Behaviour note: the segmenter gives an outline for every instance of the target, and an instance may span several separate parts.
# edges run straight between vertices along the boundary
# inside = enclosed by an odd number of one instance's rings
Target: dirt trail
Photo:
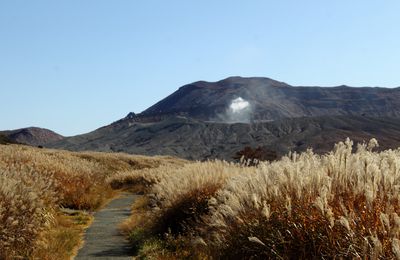
[[[86,230],[84,238],[84,246],[79,250],[75,260],[92,259],[116,259],[120,260],[131,259],[134,255],[131,251],[127,241],[118,231],[118,226],[122,221],[130,216],[130,208],[134,201],[139,196],[129,193],[123,193],[94,215],[94,220],[91,226]]]

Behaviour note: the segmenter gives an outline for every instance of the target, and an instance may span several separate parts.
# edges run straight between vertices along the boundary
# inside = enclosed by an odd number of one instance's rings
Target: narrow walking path
[[[77,256],[75,258],[76,260],[91,259],[116,259],[120,260],[131,259],[133,255],[127,241],[118,231],[118,225],[125,219],[129,217],[131,212],[130,208],[134,201],[139,196],[128,193],[122,193],[120,196],[110,202],[106,207],[95,213],[92,225],[86,230],[84,238],[84,245],[78,252]]]

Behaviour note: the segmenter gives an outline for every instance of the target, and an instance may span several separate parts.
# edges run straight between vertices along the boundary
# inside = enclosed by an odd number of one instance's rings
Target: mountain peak
[[[265,77],[249,77],[235,76],[231,76],[224,79],[216,81],[208,81],[202,80],[191,83],[187,85],[184,85],[183,88],[188,86],[193,87],[205,87],[209,85],[213,85],[221,87],[221,86],[225,86],[231,84],[240,84],[249,85],[257,83],[257,84],[266,85],[281,85],[290,86],[289,84],[275,80],[271,78]]]
[[[133,112],[132,112],[128,113],[128,115],[124,118],[127,119],[134,119],[138,116]]]
[[[266,77],[260,77],[254,76],[250,77],[236,76],[230,76],[226,78],[219,81],[238,81],[255,80],[259,80],[272,81],[276,81],[276,80]]]

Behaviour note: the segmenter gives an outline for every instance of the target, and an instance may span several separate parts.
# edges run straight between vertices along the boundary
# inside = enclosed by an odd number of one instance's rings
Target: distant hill
[[[294,87],[285,83],[266,78],[252,78],[232,77],[216,82],[199,81],[182,87],[172,94],[141,113],[136,114],[132,112],[118,121],[89,133],[63,139],[47,144],[48,147],[77,150],[115,151],[149,155],[171,155],[189,159],[201,160],[216,158],[231,160],[236,153],[247,147],[262,147],[279,155],[283,155],[290,151],[303,151],[312,146],[316,152],[322,153],[330,151],[335,143],[349,137],[356,141],[366,141],[375,136],[379,141],[382,148],[397,148],[400,144],[400,88],[389,89],[385,88],[354,88],[346,86],[332,87]]]
[[[64,137],[50,130],[42,128],[34,127],[28,127],[30,128],[15,129],[17,130],[0,131],[0,135],[4,136],[8,141],[36,146],[41,145],[45,145],[48,143],[62,140]]]

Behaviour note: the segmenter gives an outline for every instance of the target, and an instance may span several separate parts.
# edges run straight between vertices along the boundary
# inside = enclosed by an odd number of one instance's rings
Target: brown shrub
[[[259,164],[259,162],[265,161],[269,161],[271,162],[277,160],[279,157],[276,151],[274,151],[270,150],[265,147],[260,146],[256,148],[253,148],[249,146],[246,146],[245,148],[238,152],[237,152],[233,158],[234,159],[243,163],[245,162],[250,166],[255,166]]]

